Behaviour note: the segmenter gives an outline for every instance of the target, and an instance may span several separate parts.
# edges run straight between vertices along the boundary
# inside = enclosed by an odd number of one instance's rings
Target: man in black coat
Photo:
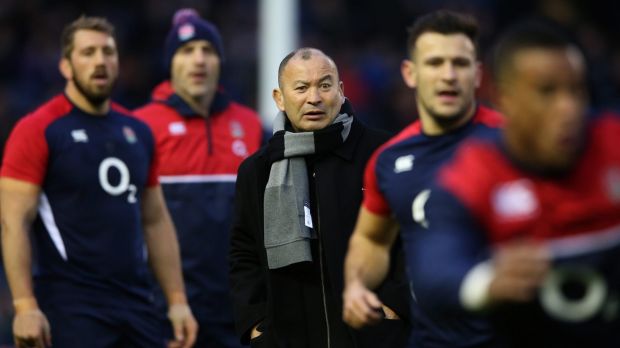
[[[238,173],[230,256],[232,292],[237,328],[241,341],[255,347],[403,347],[409,334],[408,287],[400,262],[396,261],[390,275],[379,290],[379,295],[385,305],[380,309],[386,318],[377,326],[356,332],[342,321],[343,264],[348,243],[363,195],[362,178],[365,165],[374,150],[387,140],[387,135],[367,128],[354,118],[351,106],[344,96],[336,65],[332,59],[317,49],[301,48],[290,53],[281,62],[278,73],[279,88],[273,90],[273,97],[280,111],[274,121],[274,135],[267,145],[243,162]]]

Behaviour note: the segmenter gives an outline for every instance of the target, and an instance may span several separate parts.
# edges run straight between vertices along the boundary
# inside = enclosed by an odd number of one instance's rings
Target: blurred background
[[[312,46],[322,49],[336,61],[345,87],[345,94],[351,99],[359,117],[369,124],[395,133],[416,118],[414,95],[402,82],[399,66],[406,53],[406,29],[416,17],[441,7],[475,14],[481,25],[481,56],[484,60],[498,33],[516,19],[535,15],[550,18],[566,28],[580,44],[586,53],[589,67],[592,108],[620,109],[620,30],[620,2],[576,0],[476,0],[458,1],[424,0],[300,0],[297,16],[299,20],[300,46]],[[167,76],[163,63],[163,43],[174,12],[181,7],[193,7],[203,16],[217,25],[224,39],[226,59],[222,73],[222,84],[233,98],[252,107],[257,108],[258,0],[131,0],[72,0],[0,0],[0,151],[16,120],[62,90],[65,84],[56,67],[60,56],[59,37],[63,26],[83,14],[107,17],[116,27],[121,66],[120,78],[115,89],[114,99],[132,109],[147,102],[152,88]],[[10,347],[12,310],[4,276],[0,270],[0,347]],[[482,103],[491,104],[492,87],[487,74],[478,96]]]

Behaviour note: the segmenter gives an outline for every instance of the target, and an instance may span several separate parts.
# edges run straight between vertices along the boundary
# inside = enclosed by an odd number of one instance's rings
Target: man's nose
[[[456,70],[453,64],[447,63],[442,69],[441,76],[444,80],[448,81],[452,81],[456,80]]]
[[[193,58],[194,63],[199,64],[204,64],[206,60],[206,53],[201,50],[195,50],[195,51],[192,56]]]
[[[321,96],[318,88],[310,88],[308,92],[307,102],[311,104],[315,105],[321,102]]]

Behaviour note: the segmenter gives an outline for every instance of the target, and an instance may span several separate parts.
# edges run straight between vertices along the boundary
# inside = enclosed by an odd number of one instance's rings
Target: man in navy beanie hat
[[[186,289],[189,303],[200,327],[195,347],[241,347],[233,327],[232,305],[229,297],[228,268],[229,231],[231,223],[237,170],[243,160],[259,148],[263,134],[260,120],[255,111],[231,100],[218,85],[224,54],[222,40],[217,28],[192,9],[181,9],[174,14],[171,30],[166,37],[164,56],[170,79],[161,83],[154,89],[150,103],[134,112],[150,126],[154,134],[160,167],[160,180],[166,201],[178,233]]]
[[[205,40],[210,42],[222,62],[224,61],[224,53],[221,35],[215,25],[208,21],[200,17],[198,13],[192,9],[181,9],[176,12],[173,19],[173,25],[166,38],[165,45],[165,66],[169,68],[174,55],[179,48],[189,42],[197,40]]]

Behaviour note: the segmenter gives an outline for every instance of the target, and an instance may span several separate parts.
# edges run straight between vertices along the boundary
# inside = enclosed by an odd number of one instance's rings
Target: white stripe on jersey
[[[204,183],[227,182],[236,182],[237,175],[233,174],[216,174],[214,175],[187,175],[165,176],[160,176],[159,179],[160,183],[164,184],[181,183]]]
[[[42,193],[40,196],[39,207],[38,209],[44,225],[53,242],[61,257],[66,261],[68,259],[64,243],[61,236],[57,225],[56,224],[50,204],[46,195]]]
[[[552,255],[553,259],[582,255],[610,249],[620,245],[620,224],[600,231],[594,231],[584,234],[555,239],[548,242]]]

